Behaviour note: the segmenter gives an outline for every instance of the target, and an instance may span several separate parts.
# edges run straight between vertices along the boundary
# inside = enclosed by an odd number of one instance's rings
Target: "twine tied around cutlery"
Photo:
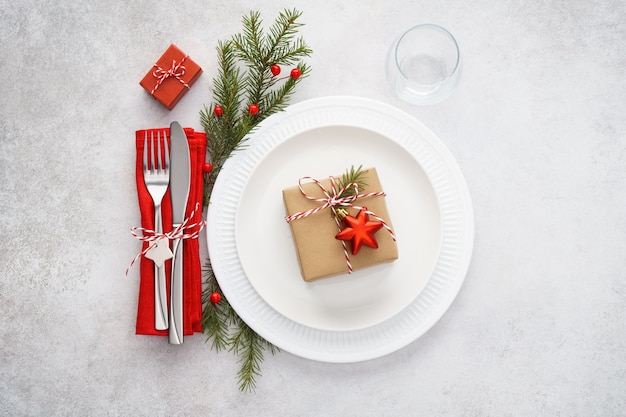
[[[152,95],[167,78],[173,77],[176,79],[188,89],[191,87],[181,78],[185,73],[185,66],[182,65],[189,55],[185,55],[180,62],[175,61],[177,60],[172,60],[172,67],[166,70],[161,67],[156,63],[154,65],[156,68],[152,75],[157,79],[156,84],[150,93]]]
[[[158,233],[153,230],[141,227],[133,227],[129,230],[133,236],[143,242],[148,242],[150,243],[145,249],[135,256],[126,270],[125,274],[126,276],[136,261],[155,247],[157,241],[165,238],[169,241],[176,239],[194,239],[198,238],[201,231],[206,225],[206,219],[196,223],[190,223],[201,204],[196,203],[195,207],[179,226],[171,231],[166,233]],[[191,232],[186,232],[189,230],[194,230]]]
[[[341,225],[337,211],[337,207],[350,207],[357,210],[364,210],[366,213],[382,223],[383,227],[387,230],[394,241],[396,240],[395,234],[389,225],[380,217],[373,212],[363,207],[352,204],[356,199],[369,197],[386,196],[385,192],[381,191],[359,194],[359,187],[357,183],[353,182],[347,184],[338,191],[336,181],[334,177],[330,176],[331,189],[329,190],[318,180],[312,177],[306,176],[298,179],[298,186],[302,195],[309,200],[322,203],[321,205],[311,209],[284,216],[287,223],[307,217],[328,208],[332,211],[334,219],[340,232],[342,230]],[[303,188],[303,181],[310,180],[317,185],[324,195],[324,197],[315,197],[308,194]],[[353,273],[353,268],[345,240],[341,240],[344,254],[349,273]],[[348,192],[353,189],[352,194],[345,197],[340,196]]]

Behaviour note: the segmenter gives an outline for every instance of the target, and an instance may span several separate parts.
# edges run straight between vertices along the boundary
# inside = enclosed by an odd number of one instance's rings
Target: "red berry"
[[[292,79],[296,79],[300,77],[301,75],[301,71],[300,69],[296,67],[297,68],[292,69],[291,74],[290,74]]]
[[[279,65],[275,64],[273,65],[272,65],[270,69],[271,69],[272,74],[275,76],[279,75],[281,71],[281,67]]]
[[[213,167],[211,163],[205,163],[203,166],[203,172],[206,173],[210,173],[213,169]]]
[[[217,105],[214,109],[214,114],[218,117],[222,117],[223,113],[223,109],[222,106]]]
[[[221,300],[221,296],[219,292],[213,292],[212,294],[211,292],[209,299],[211,303],[216,304],[220,302]]]
[[[248,110],[251,115],[257,115],[259,111],[259,108],[257,104],[250,104]]]

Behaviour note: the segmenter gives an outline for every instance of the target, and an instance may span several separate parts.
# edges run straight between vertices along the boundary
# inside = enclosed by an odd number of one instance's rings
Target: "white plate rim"
[[[416,119],[395,107],[371,99],[347,96],[314,98],[289,106],[285,111],[271,116],[258,125],[243,149],[237,152],[226,162],[215,183],[207,215],[207,243],[212,266],[222,290],[237,313],[250,327],[267,340],[282,349],[302,357],[318,361],[344,363],[368,360],[394,352],[419,338],[439,320],[451,305],[462,285],[469,265],[473,248],[474,226],[473,210],[469,193],[464,177],[453,156],[433,132]],[[420,163],[435,186],[442,213],[443,238],[438,263],[429,281],[414,302],[395,316],[384,322],[364,329],[341,331],[332,331],[315,329],[296,323],[277,312],[260,297],[246,277],[238,257],[234,229],[239,197],[246,184],[246,178],[254,169],[256,163],[277,144],[264,138],[264,131],[279,124],[285,128],[280,129],[285,140],[292,135],[317,127],[324,127],[333,124],[355,126],[377,131],[391,139],[413,134],[411,145],[402,144]]]

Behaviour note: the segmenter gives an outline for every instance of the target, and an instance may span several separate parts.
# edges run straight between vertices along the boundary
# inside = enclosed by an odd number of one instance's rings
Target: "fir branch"
[[[243,83],[241,72],[237,65],[236,56],[233,50],[231,42],[227,41],[218,43],[219,71],[218,76],[214,81],[214,99],[223,109],[223,115],[220,119],[213,117],[214,105],[209,109],[205,108],[201,115],[201,121],[209,137],[216,139],[207,141],[207,146],[213,161],[224,161],[235,150],[242,139],[236,123],[240,115],[241,99],[239,92]]]
[[[310,71],[310,67],[306,63],[302,62],[298,65],[302,75],[296,80],[289,78],[286,81],[282,86],[271,91],[264,96],[261,101],[261,108],[269,110],[263,112],[263,116],[268,116],[276,112],[284,110],[294,92],[298,80],[302,79],[308,76]]]
[[[243,21],[245,45],[247,45],[250,56],[257,59],[264,56],[265,52],[262,47],[263,35],[261,27],[262,21],[260,17],[260,13],[257,11],[252,11],[248,17],[244,15]]]
[[[252,12],[250,16],[244,19],[244,33],[233,36],[232,41],[236,56],[248,66],[248,73],[244,78],[244,87],[249,103],[259,103],[264,95],[277,81],[270,72],[269,68],[272,64],[291,65],[304,56],[309,56],[312,52],[301,38],[292,43],[298,28],[302,26],[297,20],[301,13],[295,10],[285,11],[280,14],[267,36],[263,36],[260,30],[260,15],[256,12]]]
[[[286,48],[280,49],[276,51],[272,60],[274,62],[281,63],[285,65],[289,65],[293,64],[297,61],[299,57],[304,56],[308,56],[311,52],[309,48],[304,44],[294,46],[288,49]]]
[[[210,295],[214,292],[218,292],[223,296],[212,270],[211,264],[207,262],[203,272],[206,277],[205,284],[206,289],[202,295],[202,302],[205,306],[201,321],[207,335],[207,341],[212,340],[212,346],[216,351],[227,350],[230,344],[230,338],[229,329],[235,315],[234,311],[228,302],[221,302],[217,304],[213,304],[209,300]]]
[[[308,76],[311,68],[301,59],[313,53],[301,37],[296,39],[297,30],[303,25],[297,21],[302,13],[294,9],[282,11],[267,34],[263,33],[261,15],[254,11],[242,18],[243,32],[217,44],[217,50],[219,64],[217,77],[213,79],[213,104],[200,110],[201,123],[207,135],[207,146],[213,167],[211,174],[206,176],[204,203],[209,204],[214,182],[227,159],[243,145],[256,125],[265,118],[285,108],[298,83]],[[241,391],[252,391],[256,386],[256,377],[260,376],[264,350],[274,354],[280,350],[252,330],[237,314],[221,291],[209,259],[203,272],[205,278],[202,299],[204,305],[202,323],[212,347],[218,351],[226,349],[237,355],[241,366],[238,376]],[[302,74],[297,80],[290,77],[277,78],[271,74],[270,65],[292,65],[296,63]],[[210,295],[217,290],[221,295],[221,301],[216,304],[210,303]],[[259,114],[249,115],[248,106],[253,103],[259,105]],[[217,105],[221,107],[219,117],[215,113]]]
[[[236,321],[237,330],[233,335],[231,341],[231,349],[235,354],[239,356],[240,369],[238,373],[238,377],[239,387],[241,391],[253,391],[256,387],[256,377],[261,376],[261,365],[264,360],[263,351],[268,348],[273,355],[279,351],[276,347],[261,337],[242,320],[237,316]]]
[[[346,170],[346,171],[339,180],[337,185],[341,191],[347,185],[352,183],[357,185],[360,191],[361,190],[369,185],[365,182],[365,178],[367,171],[362,169],[362,164],[357,169],[353,166]],[[354,187],[348,187],[344,192],[339,195],[340,198],[354,195],[355,191]]]
[[[270,29],[270,33],[267,40],[270,51],[278,51],[289,45],[301,26],[303,25],[296,20],[303,14],[295,9],[294,8],[293,10],[286,10],[280,14],[273,26]],[[303,41],[300,38],[298,44]],[[276,60],[276,56],[272,58]]]

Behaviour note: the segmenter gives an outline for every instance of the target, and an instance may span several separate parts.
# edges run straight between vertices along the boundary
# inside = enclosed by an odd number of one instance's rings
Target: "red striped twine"
[[[177,63],[175,60],[172,60],[172,67],[166,70],[161,67],[157,64],[153,65],[157,68],[153,73],[153,77],[157,78],[157,82],[154,88],[152,89],[150,94],[153,95],[158,88],[167,78],[171,77],[175,78],[187,88],[190,88],[188,84],[184,82],[181,78],[185,73],[185,67],[181,64],[189,57],[186,54],[181,61]]]
[[[187,218],[175,229],[167,233],[158,233],[153,230],[140,227],[133,227],[130,229],[132,236],[144,242],[151,242],[144,250],[134,257],[130,264],[127,268],[125,274],[127,276],[129,271],[137,260],[151,250],[154,246],[154,242],[163,238],[167,238],[168,240],[181,239],[197,239],[201,231],[206,225],[206,221],[202,220],[201,222],[188,224],[194,216],[200,204],[196,202],[196,205]],[[191,230],[196,229],[190,233],[186,233],[185,230]],[[136,233],[141,231],[141,234]]]

